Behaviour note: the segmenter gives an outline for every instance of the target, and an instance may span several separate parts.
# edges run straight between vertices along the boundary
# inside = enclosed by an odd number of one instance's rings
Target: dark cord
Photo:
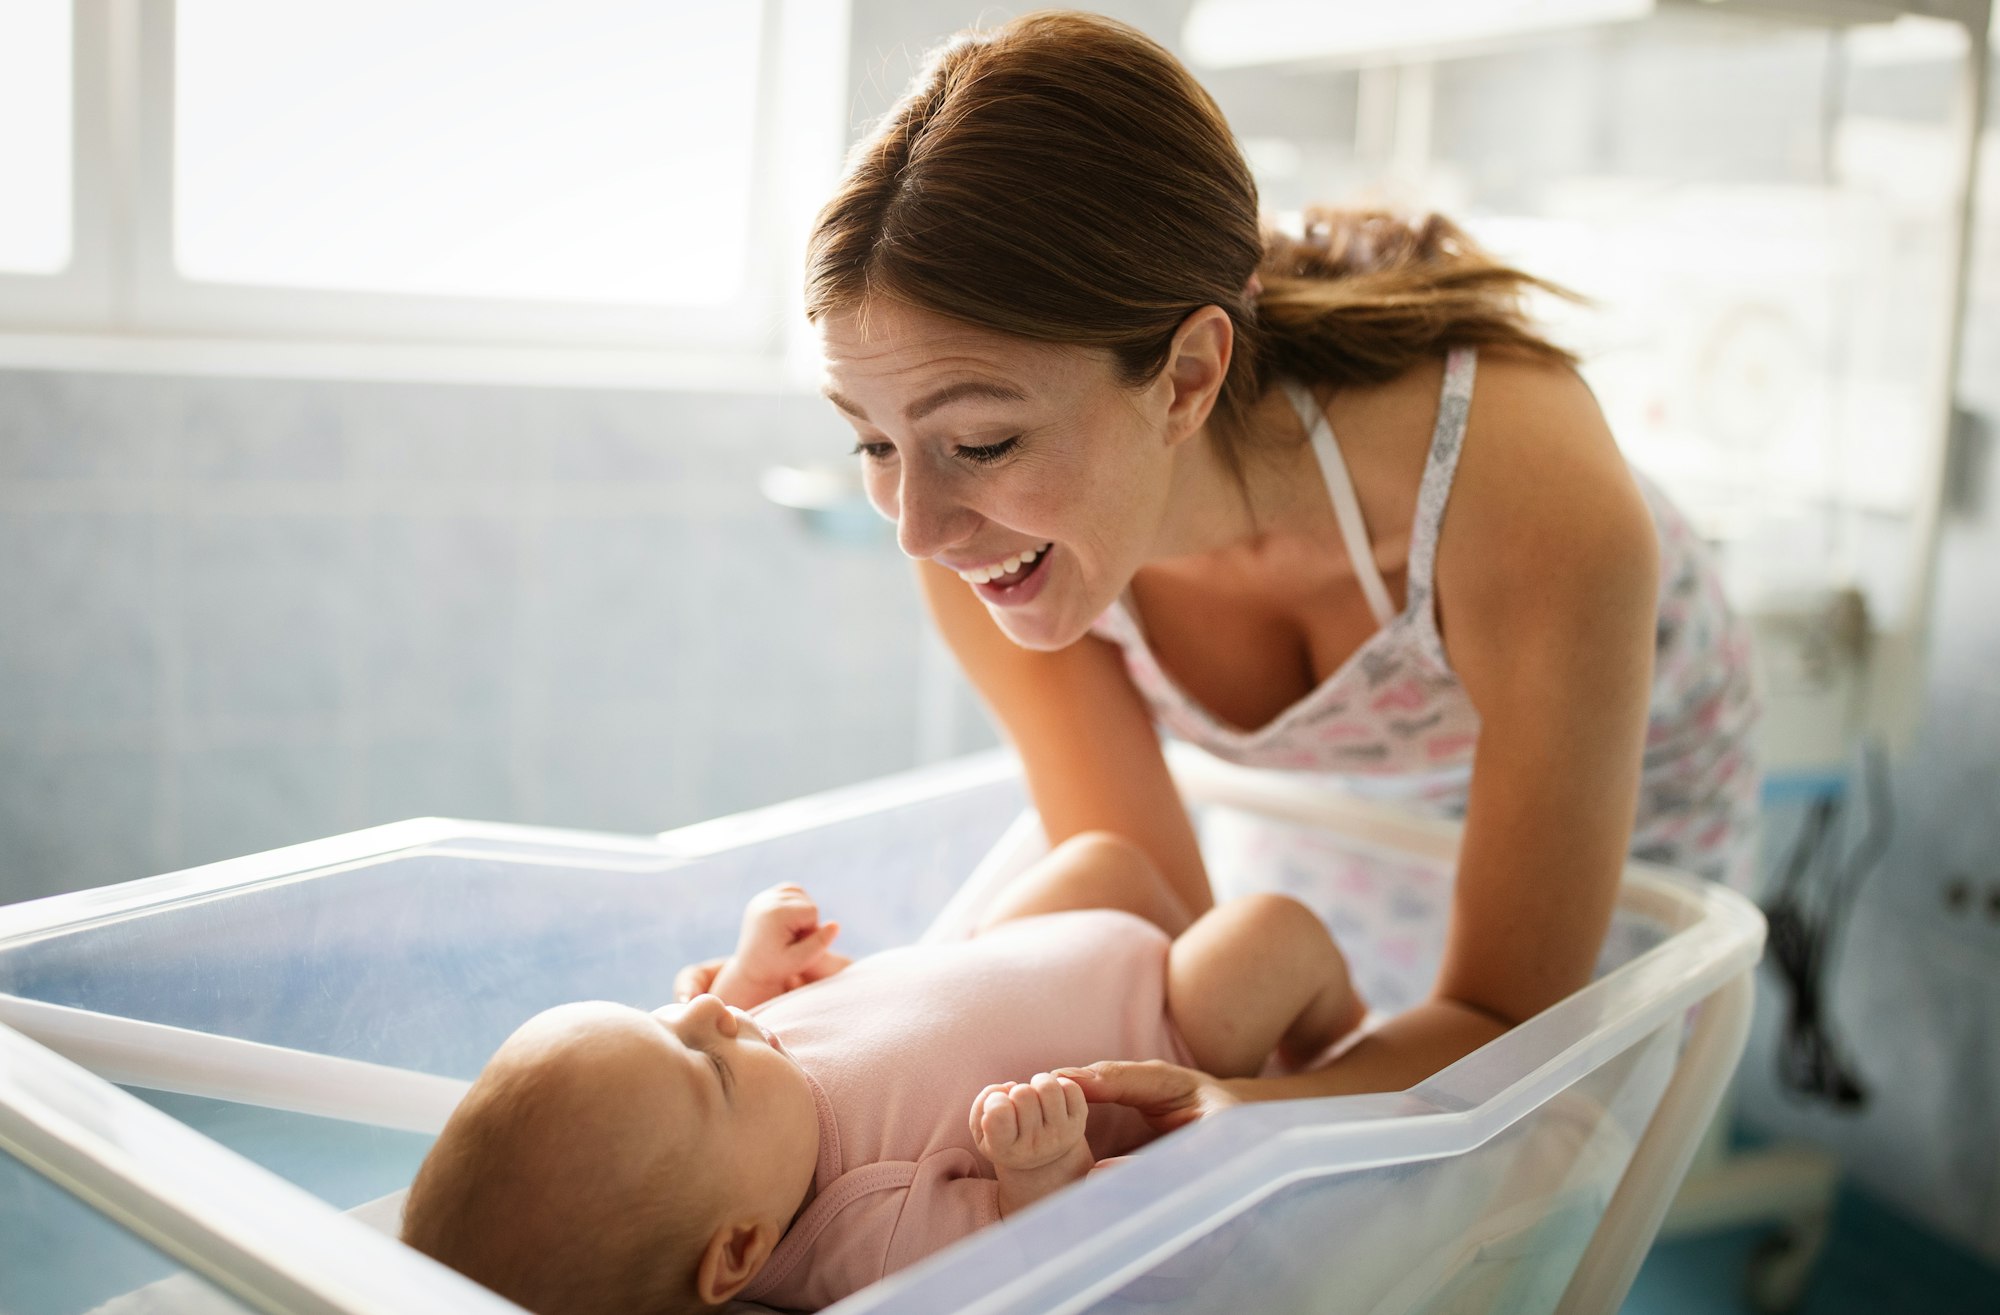
[[[1867,824],[1863,835],[1843,863],[1834,853],[1845,810],[1844,799],[1826,795],[1814,800],[1785,861],[1779,882],[1765,911],[1769,927],[1768,960],[1790,991],[1790,1004],[1778,1057],[1778,1075],[1785,1088],[1809,1100],[1824,1100],[1841,1109],[1857,1110],[1867,1103],[1867,1088],[1840,1051],[1826,1007],[1830,963],[1840,932],[1861,885],[1886,852],[1892,821],[1892,799],[1882,753],[1871,743],[1863,748],[1862,770],[1867,792]],[[1823,882],[1816,875],[1823,868],[1829,874]]]

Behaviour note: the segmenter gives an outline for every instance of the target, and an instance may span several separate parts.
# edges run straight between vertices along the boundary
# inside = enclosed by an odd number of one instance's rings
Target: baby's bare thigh
[[[1015,919],[1068,910],[1102,908],[1125,910],[1158,925],[1170,936],[1179,936],[1192,922],[1186,908],[1150,858],[1134,844],[1108,832],[1088,832],[1069,838],[1021,875],[995,899],[979,922],[978,931]]]
[[[1201,1069],[1222,1078],[1256,1075],[1294,1022],[1324,988],[1346,971],[1329,933],[1310,908],[1287,896],[1257,893],[1219,904],[1178,937],[1169,951],[1168,1008],[1173,1020]]]

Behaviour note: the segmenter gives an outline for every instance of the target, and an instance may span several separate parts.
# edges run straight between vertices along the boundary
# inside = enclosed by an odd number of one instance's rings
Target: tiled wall
[[[758,473],[790,454],[842,460],[851,437],[817,397],[159,377],[0,371],[0,901],[117,881],[409,816],[436,814],[628,831],[653,830],[904,768],[917,758],[920,612],[906,565],[891,547],[825,542],[758,494]],[[988,740],[974,717],[962,717],[959,748]]]

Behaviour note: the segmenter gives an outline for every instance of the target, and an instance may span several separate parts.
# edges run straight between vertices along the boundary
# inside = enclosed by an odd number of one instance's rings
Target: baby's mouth
[[[958,572],[960,578],[969,584],[1002,591],[1016,587],[1036,573],[1052,551],[1053,544],[1049,543],[1012,556],[990,567]]]

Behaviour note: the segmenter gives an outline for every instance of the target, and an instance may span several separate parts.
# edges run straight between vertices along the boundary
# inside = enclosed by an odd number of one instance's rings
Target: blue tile
[[[603,704],[670,702],[689,653],[738,621],[742,609],[759,601],[741,596],[719,610],[704,608],[693,589],[709,550],[695,541],[680,517],[662,514],[551,517],[543,527],[538,558],[529,565],[533,586],[528,615],[532,638],[526,670],[536,696],[560,716]]]
[[[688,809],[690,757],[697,747],[663,718],[656,723],[631,726],[619,733],[553,734],[532,744],[529,756],[541,775],[534,788],[539,802],[529,820],[542,824],[642,835],[700,817]]]
[[[369,520],[356,623],[362,652],[364,713],[370,725],[387,730],[477,723],[503,727],[508,713],[517,659],[517,632],[521,603],[521,533],[516,520],[498,516],[379,516]]]
[[[192,717],[244,718],[333,715],[350,695],[343,651],[359,618],[356,559],[360,529],[353,521],[334,517],[288,517],[256,515],[192,519],[184,527],[185,606],[181,619],[186,657],[186,703]]]
[[[158,525],[150,513],[0,513],[0,639],[0,742],[62,739],[102,732],[144,733],[156,714],[158,702],[158,582],[154,569]]]
[[[699,697],[728,706],[776,698],[805,704],[838,703],[882,693],[911,699],[922,612],[908,564],[891,553],[818,540],[777,508],[755,507],[739,512],[709,512],[692,517],[691,601],[698,615],[730,618],[730,625],[713,627],[690,653],[691,687]]]
[[[0,479],[146,479],[161,473],[165,452],[176,427],[173,405],[177,382],[141,376],[0,370]]]
[[[395,736],[370,744],[364,753],[365,813],[358,825],[373,825],[422,816],[441,816],[486,821],[510,821],[521,816],[511,775],[509,746],[504,739],[483,731],[459,736]]]
[[[290,742],[201,748],[184,751],[177,756],[180,850],[176,866],[193,866],[320,838],[356,828],[343,802],[346,791],[345,756],[335,744],[294,739]]]
[[[767,460],[763,448],[780,412],[775,399],[758,394],[606,393],[554,394],[539,401],[533,413],[547,444],[547,473],[552,481],[683,484],[690,481],[738,482],[746,491],[754,488],[755,473]]]
[[[158,772],[153,754],[144,750],[23,751],[0,749],[0,903],[116,883],[156,874],[170,866],[154,848]]]
[[[352,385],[284,380],[203,380],[186,381],[173,450],[178,472],[190,478],[215,481],[262,480],[318,482],[342,479],[349,471],[352,427],[344,410],[354,396]]]
[[[522,389],[398,383],[357,385],[346,410],[352,431],[353,474],[361,478],[404,482],[505,483],[528,475],[523,412],[537,395]]]
[[[1826,1246],[1794,1315],[1989,1315],[2000,1308],[2000,1270],[1924,1230],[1871,1194],[1849,1187],[1839,1194]],[[1747,1295],[1747,1276],[1752,1257],[1768,1232],[1742,1229],[1662,1243],[1650,1251],[1621,1310],[1626,1315],[1756,1315]]]

